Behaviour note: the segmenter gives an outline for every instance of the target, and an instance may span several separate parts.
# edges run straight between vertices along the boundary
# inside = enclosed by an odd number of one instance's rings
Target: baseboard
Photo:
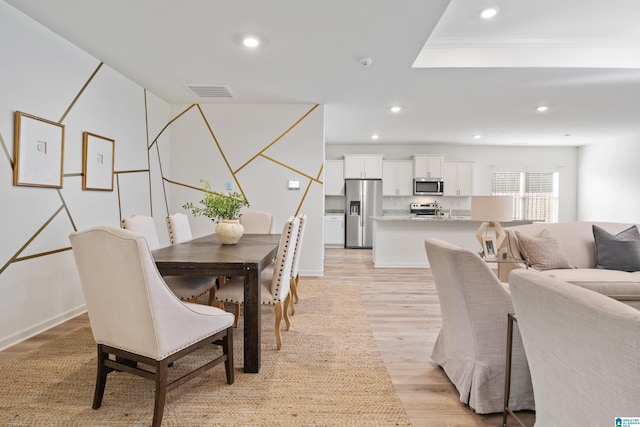
[[[308,278],[309,276],[314,277],[319,277],[324,276],[324,270],[307,270],[303,271],[301,270],[300,269],[299,274],[301,277],[307,276]]]
[[[0,352],[10,347],[28,339],[69,320],[87,311],[86,309],[86,305],[82,305],[52,318],[35,325],[22,331],[18,332],[0,340]]]
[[[425,269],[430,267],[424,263],[410,263],[402,264],[394,263],[390,264],[380,263],[374,263],[374,268],[418,268]]]

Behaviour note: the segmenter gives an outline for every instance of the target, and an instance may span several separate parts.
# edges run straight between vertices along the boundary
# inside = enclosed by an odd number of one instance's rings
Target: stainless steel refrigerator
[[[345,207],[346,211],[345,234],[345,248],[372,248],[373,244],[373,221],[371,217],[382,215],[382,181],[379,179],[345,179]]]

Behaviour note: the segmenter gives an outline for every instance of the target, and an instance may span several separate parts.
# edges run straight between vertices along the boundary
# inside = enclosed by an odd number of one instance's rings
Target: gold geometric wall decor
[[[159,137],[169,126],[186,113],[193,108],[197,108],[218,151],[226,167],[240,192],[244,198],[248,200],[238,176],[239,172],[259,158],[265,159],[279,166],[289,170],[302,177],[308,180],[305,190],[302,194],[298,206],[294,215],[298,215],[313,183],[321,185],[324,183],[319,179],[322,175],[323,165],[322,161],[319,167],[319,170],[316,176],[312,176],[302,171],[294,166],[280,161],[266,154],[269,149],[273,147],[302,122],[320,105],[318,103],[313,106],[272,141],[267,144],[255,153],[249,153],[246,161],[234,170],[231,166],[215,134],[211,125],[207,119],[199,104],[192,104],[187,108],[175,117],[163,128],[150,145],[149,149],[154,145],[156,145]],[[184,187],[203,191],[203,188],[199,188],[167,178],[163,174],[162,178],[163,182]]]

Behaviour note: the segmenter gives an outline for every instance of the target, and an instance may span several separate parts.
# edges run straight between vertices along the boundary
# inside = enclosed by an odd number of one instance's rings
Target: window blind
[[[505,171],[492,172],[491,195],[511,195],[514,199],[514,220],[529,220],[545,222],[557,222],[558,216],[558,172]]]

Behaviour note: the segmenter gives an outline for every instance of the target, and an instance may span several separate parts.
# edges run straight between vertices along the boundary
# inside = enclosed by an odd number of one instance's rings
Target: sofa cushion
[[[528,236],[516,230],[516,234],[519,247],[527,262],[531,267],[537,270],[543,270],[573,268],[569,261],[560,248],[558,243],[545,228],[536,237]]]
[[[640,296],[640,272],[630,273],[616,270],[594,269],[578,268],[580,269],[567,269],[549,270],[542,272],[546,276],[553,277],[608,296],[622,296],[627,295],[636,296]]]
[[[640,233],[635,225],[628,228],[614,235],[599,227],[593,224],[593,231],[596,248],[596,269],[608,269],[626,271],[640,271]]]

